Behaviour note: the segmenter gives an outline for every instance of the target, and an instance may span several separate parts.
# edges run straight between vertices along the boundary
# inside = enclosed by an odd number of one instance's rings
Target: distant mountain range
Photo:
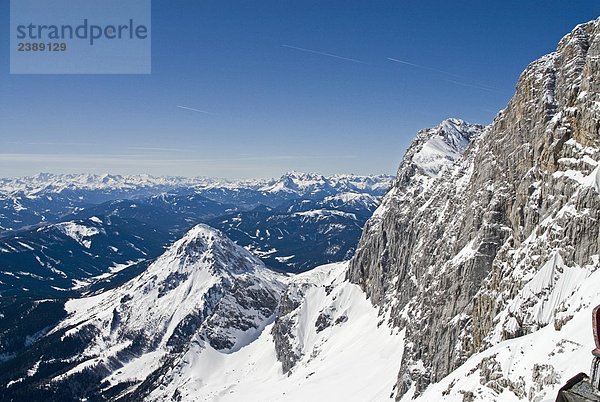
[[[0,202],[0,225],[5,229],[0,236],[0,296],[58,297],[84,293],[113,285],[129,278],[163,252],[165,248],[197,223],[208,223],[221,229],[239,244],[254,252],[269,266],[284,272],[300,272],[322,264],[351,258],[363,225],[377,206],[379,198],[391,184],[391,177],[340,175],[330,177],[293,172],[274,180],[219,181],[214,179],[161,178],[146,176],[51,175],[45,174],[23,179],[2,179]]]

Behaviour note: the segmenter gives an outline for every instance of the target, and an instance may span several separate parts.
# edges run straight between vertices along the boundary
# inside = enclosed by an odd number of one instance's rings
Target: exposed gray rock
[[[350,301],[344,293],[349,291],[347,286],[355,287],[344,280],[344,271],[336,271],[339,267],[333,268],[327,265],[316,268],[310,272],[291,278],[281,298],[274,324],[271,330],[277,359],[281,362],[283,373],[291,376],[293,368],[304,358],[309,361],[317,359],[324,344],[333,339],[328,339],[334,326],[343,326],[349,319],[348,305]],[[308,347],[310,338],[319,339],[314,345]],[[310,313],[310,305],[319,307]],[[320,301],[318,305],[314,305],[316,300]]]
[[[302,356],[302,352],[297,346],[297,342],[295,342],[295,336],[294,328],[296,321],[295,311],[300,308],[306,291],[311,286],[306,283],[290,283],[282,296],[277,311],[277,315],[271,333],[273,337],[276,355],[277,359],[282,363],[282,367],[283,373],[289,374],[291,370]]]
[[[407,151],[392,188],[366,226],[347,278],[362,287],[374,304],[389,314],[391,325],[406,329],[407,340],[398,379],[398,399],[413,387],[417,396],[432,382],[437,382],[474,353],[502,340],[526,334],[550,323],[557,308],[548,301],[558,279],[583,267],[598,269],[600,249],[600,168],[600,26],[600,19],[577,27],[560,42],[557,51],[530,64],[519,79],[514,97],[489,127],[473,126],[458,120],[447,120],[436,128],[420,132]],[[542,268],[548,271],[548,282],[525,294],[521,289]],[[569,318],[563,317],[557,320],[557,326]],[[520,388],[515,394],[525,394]]]
[[[328,314],[324,312],[321,312],[317,318],[317,319],[315,323],[316,332],[318,333],[331,326],[332,324],[332,317]]]
[[[302,356],[300,351],[296,350],[295,346],[293,330],[294,320],[290,317],[287,316],[283,317],[278,317],[271,331],[274,341],[276,356],[281,363],[283,373],[289,374],[291,370]]]
[[[530,389],[528,395],[529,400],[534,400],[537,393],[541,390],[549,386],[561,383],[561,376],[556,372],[554,367],[550,365],[546,364],[535,364],[532,374],[532,379],[535,386]]]

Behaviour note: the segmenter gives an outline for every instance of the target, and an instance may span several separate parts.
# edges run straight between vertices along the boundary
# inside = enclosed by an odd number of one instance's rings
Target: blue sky
[[[272,177],[290,170],[361,174],[394,173],[409,142],[419,129],[431,126],[448,117],[459,117],[468,121],[487,124],[512,96],[518,76],[529,62],[555,49],[557,42],[577,24],[600,16],[600,1],[576,1],[302,1],[154,0],[152,10],[152,75],[9,75],[9,37],[1,41],[0,90],[0,176],[21,176],[43,172],[148,173],[158,175],[241,177]],[[0,0],[0,22],[3,32],[9,32],[9,1]]]

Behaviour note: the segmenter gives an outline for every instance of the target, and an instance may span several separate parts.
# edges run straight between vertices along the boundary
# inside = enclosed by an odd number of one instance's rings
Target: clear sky
[[[416,132],[451,116],[487,125],[512,96],[518,76],[529,62],[555,49],[557,42],[577,24],[600,16],[600,0],[480,1],[279,0],[273,1],[185,0],[152,0],[152,75],[9,75],[9,37],[0,42],[0,124],[0,176],[23,176],[43,171],[58,173],[78,172],[235,177],[272,177],[291,170],[361,174],[394,173],[405,149]],[[0,0],[0,25],[3,33],[9,30],[9,1]]]

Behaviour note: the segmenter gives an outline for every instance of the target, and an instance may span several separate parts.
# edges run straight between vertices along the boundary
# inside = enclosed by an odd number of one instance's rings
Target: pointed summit
[[[55,377],[56,381],[68,380],[87,367],[93,367],[98,383],[107,379],[112,385],[129,384],[132,391],[140,384],[137,380],[173,367],[181,362],[171,359],[166,364],[164,358],[185,353],[193,344],[201,350],[211,349],[211,353],[230,353],[239,349],[256,338],[274,316],[283,285],[283,276],[272,272],[246,250],[235,244],[219,231],[202,224],[193,228],[181,239],[175,243],[142,274],[120,287],[92,297],[69,301],[65,307],[71,316],[54,331],[63,332],[66,339],[86,339],[69,370]],[[104,378],[107,372],[113,372],[112,378]]]
[[[420,131],[407,152],[407,157],[425,174],[432,177],[436,177],[444,167],[453,163],[461,157],[463,153],[473,140],[477,138],[482,132],[484,127],[480,125],[472,124],[466,122],[460,119],[450,118],[441,122],[438,126]]]
[[[173,244],[169,249],[157,262],[177,262],[181,268],[192,270],[199,268],[199,262],[205,264],[201,267],[208,267],[213,274],[228,273],[232,274],[253,273],[259,270],[266,270],[264,264],[250,252],[236,244],[220,231],[203,224],[199,224],[193,228],[182,238]]]

